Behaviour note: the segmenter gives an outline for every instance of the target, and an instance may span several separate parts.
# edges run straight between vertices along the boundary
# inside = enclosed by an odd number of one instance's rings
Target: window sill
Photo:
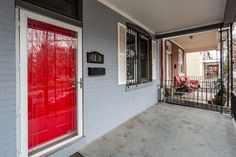
[[[147,82],[143,83],[135,85],[128,85],[130,86],[126,85],[125,90],[126,88],[126,92],[138,89],[148,87],[153,85],[153,82]]]

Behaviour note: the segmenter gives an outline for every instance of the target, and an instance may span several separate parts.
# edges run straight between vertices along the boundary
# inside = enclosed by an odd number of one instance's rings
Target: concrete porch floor
[[[160,104],[152,107],[112,131],[89,145],[79,152],[86,157],[236,157],[236,132],[234,124],[230,116],[228,115],[222,115],[219,113],[210,111],[191,108],[167,104]]]

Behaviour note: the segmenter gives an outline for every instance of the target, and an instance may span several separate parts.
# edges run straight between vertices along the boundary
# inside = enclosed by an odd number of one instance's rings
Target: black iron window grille
[[[151,42],[152,42],[151,38],[147,35],[141,33],[133,29],[128,27],[127,30],[127,40],[126,44],[127,48],[127,85],[135,85],[150,82],[152,81],[152,55],[151,50],[152,52],[151,46]]]

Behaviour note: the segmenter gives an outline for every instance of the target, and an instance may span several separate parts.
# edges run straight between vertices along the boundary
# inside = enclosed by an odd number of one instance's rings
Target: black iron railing
[[[235,120],[236,122],[236,91],[234,92],[232,92],[231,95],[231,113]]]
[[[165,102],[175,104],[186,106],[193,107],[210,110],[222,112],[229,112],[229,106],[227,106],[227,95],[224,85],[222,89],[221,82],[221,81],[216,79],[204,80],[206,79],[194,80],[190,79],[185,81],[181,83],[175,80],[166,80],[164,84]]]

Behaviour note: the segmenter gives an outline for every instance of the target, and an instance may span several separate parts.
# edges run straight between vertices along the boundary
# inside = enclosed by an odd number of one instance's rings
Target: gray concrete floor
[[[86,157],[236,157],[236,132],[234,124],[229,115],[222,115],[216,112],[185,107],[167,104],[160,104],[152,107],[112,131],[89,145],[79,152]]]

